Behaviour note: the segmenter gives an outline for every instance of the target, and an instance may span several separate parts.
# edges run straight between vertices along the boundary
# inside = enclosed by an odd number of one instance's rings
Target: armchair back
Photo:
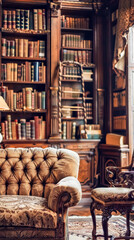
[[[76,177],[78,176],[79,162],[79,156],[74,152],[66,149],[62,149],[46,148],[45,149],[39,148],[9,148],[5,149],[0,149],[0,195],[28,195],[44,197],[46,184],[54,183],[55,184],[63,178],[70,176]]]

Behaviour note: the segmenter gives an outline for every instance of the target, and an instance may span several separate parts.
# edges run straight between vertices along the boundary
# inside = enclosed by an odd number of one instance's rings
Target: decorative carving
[[[51,1],[50,5],[51,11],[51,16],[54,17],[58,17],[58,11],[60,8],[60,4],[58,3],[59,4],[55,3],[52,3]]]
[[[91,204],[90,208],[93,224],[93,229],[92,234],[93,240],[96,240],[97,237],[99,237],[99,235],[96,235],[96,226],[95,209],[96,209],[100,211],[101,209],[102,213],[102,223],[103,227],[104,235],[102,235],[103,237],[107,235],[108,237],[112,239],[112,236],[108,236],[108,224],[107,224],[112,212],[119,212],[123,215],[127,214],[127,227],[126,236],[130,236],[130,232],[129,219],[129,213],[133,212],[132,208],[133,204],[125,203],[127,204],[112,204],[112,202],[111,201],[111,205],[105,206],[102,204],[98,202],[97,202],[93,199],[92,198],[93,202]],[[125,239],[125,236],[121,236],[121,238]],[[128,239],[127,237],[126,239]]]
[[[59,129],[57,128],[58,124],[58,88],[56,87],[50,87],[51,91],[51,137],[49,138],[54,139],[52,138],[56,139],[60,139],[59,133]]]

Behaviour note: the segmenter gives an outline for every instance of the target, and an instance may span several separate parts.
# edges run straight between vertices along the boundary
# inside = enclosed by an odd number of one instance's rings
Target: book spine
[[[38,14],[38,26],[39,24],[38,29],[41,30],[43,29],[42,24],[42,9],[39,9],[37,10]]]
[[[45,41],[39,41],[39,57],[44,58],[45,56]]]
[[[45,95],[46,95],[45,91],[42,91],[41,94],[41,108],[44,109],[45,109],[45,104],[46,106],[45,101]]]
[[[28,56],[31,58],[35,57],[34,56],[34,42],[32,41],[28,41]]]
[[[45,9],[42,9],[42,26],[43,30],[46,30],[46,14]]]
[[[30,120],[31,132],[31,139],[33,139],[34,141],[35,137],[35,120]]]
[[[3,28],[6,29],[7,29],[7,10],[3,10]]]
[[[16,29],[16,11],[14,9],[12,12],[12,29]]]
[[[20,119],[21,127],[21,139],[24,140],[26,139],[26,119]]]
[[[7,56],[11,56],[11,54],[10,49],[11,51],[10,42],[11,44],[10,40],[7,40]]]
[[[12,21],[11,17],[12,13],[11,15],[11,10],[8,10],[7,13],[7,27],[8,29],[12,29]]]
[[[15,42],[16,41],[12,40],[10,42],[10,56],[14,57],[15,55]]]
[[[37,31],[38,31],[38,16],[37,9],[35,9],[33,10],[34,22],[34,30]]]
[[[2,38],[2,56],[6,56],[7,42],[8,41],[4,38]]]
[[[34,65],[34,81],[37,82],[39,81],[39,62],[35,62],[33,63]]]
[[[30,10],[24,10],[24,29],[29,30],[29,22],[30,14]]]
[[[20,29],[20,9],[16,9],[16,28],[19,29]]]
[[[12,134],[11,121],[11,115],[7,115],[8,129],[9,140],[13,139],[12,138]]]
[[[39,120],[39,117],[38,116],[34,116],[35,124],[35,139],[39,139],[39,122],[38,124]]]
[[[4,141],[6,139],[5,128],[5,123],[3,121],[1,124],[1,131],[3,138]]]
[[[32,88],[26,88],[26,108],[27,110],[31,110],[32,108]]]
[[[20,12],[20,29],[23,30],[24,30],[24,9],[21,9]]]
[[[19,57],[23,57],[23,53],[24,51],[23,46],[24,48],[24,39],[18,39],[18,55]]]

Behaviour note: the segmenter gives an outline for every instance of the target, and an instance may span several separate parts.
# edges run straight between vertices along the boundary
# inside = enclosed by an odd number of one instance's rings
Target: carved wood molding
[[[53,2],[50,3],[51,15],[53,17],[58,17],[58,11],[60,8],[60,4],[58,3],[51,3]]]

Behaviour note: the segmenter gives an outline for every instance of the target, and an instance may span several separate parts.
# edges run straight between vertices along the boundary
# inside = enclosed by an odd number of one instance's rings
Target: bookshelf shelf
[[[72,30],[72,32],[76,31],[77,32],[93,32],[93,29],[89,29],[77,28],[67,28],[61,27],[61,31],[65,32],[63,31],[68,32],[68,31],[71,32]]]
[[[62,98],[61,100],[65,101],[69,100],[70,101],[82,100],[82,98],[77,98],[73,97],[75,98]]]
[[[94,49],[90,48],[86,48],[74,47],[62,47],[62,49],[70,50],[74,50],[87,51],[92,51]]]
[[[29,114],[30,113],[35,114],[39,113],[38,114],[46,113],[47,112],[46,108],[45,110],[1,110],[2,113],[6,113],[15,114],[16,112],[16,114],[20,113]]]
[[[22,30],[12,29],[14,30],[7,29],[3,29],[2,27],[2,34],[11,35],[11,34],[21,36],[26,36],[30,37],[28,36],[35,37],[40,37],[46,35],[50,33],[50,30],[41,31],[39,32],[32,30],[28,31],[30,30]]]
[[[17,84],[28,85],[44,85],[47,83],[41,82],[32,82],[24,81],[26,82],[20,81],[1,81],[2,84],[12,84],[19,85]]]
[[[62,116],[62,120],[66,121],[70,121],[77,120],[75,121],[84,120],[84,118],[82,117],[77,118],[77,117],[64,118]]]
[[[41,58],[37,57],[39,58],[27,57],[14,57],[6,56],[1,58],[3,59],[1,60],[8,60],[19,61],[17,60],[24,61],[41,61],[39,62],[43,61],[46,61],[46,58]]]

